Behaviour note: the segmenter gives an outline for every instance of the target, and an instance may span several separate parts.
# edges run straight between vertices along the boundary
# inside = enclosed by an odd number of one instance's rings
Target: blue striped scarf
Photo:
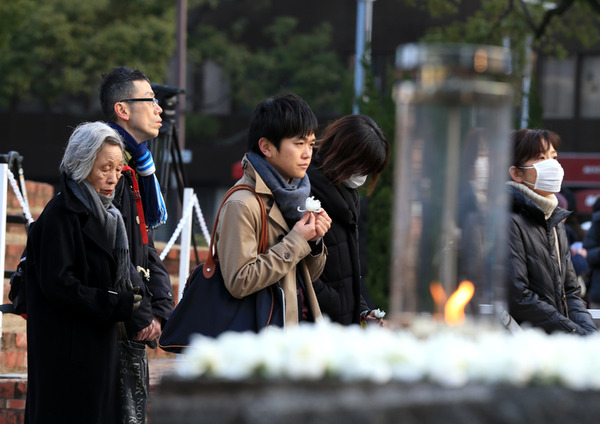
[[[131,156],[131,160],[129,164],[139,175],[140,189],[145,220],[146,224],[151,228],[155,228],[166,222],[168,215],[161,189],[155,174],[156,170],[152,156],[147,147],[147,141],[139,143],[124,129],[116,123],[109,123],[108,125],[115,129],[121,136],[125,144],[126,150]]]

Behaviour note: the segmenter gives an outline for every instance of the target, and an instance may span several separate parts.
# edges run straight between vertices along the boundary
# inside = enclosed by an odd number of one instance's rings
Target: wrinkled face
[[[262,150],[265,155],[265,159],[288,181],[294,178],[303,178],[311,161],[313,150],[315,143],[315,136],[312,134],[307,137],[300,137],[286,138],[282,139],[278,149],[266,139],[262,139]]]
[[[123,153],[120,146],[106,143],[99,152],[90,173],[86,179],[92,186],[96,192],[105,196],[110,196],[114,190],[117,183],[120,177],[123,166]]]
[[[163,109],[157,104],[151,101],[129,101],[123,103],[127,109],[128,113],[128,119],[118,123],[129,132],[138,143],[146,141],[157,137],[162,124],[162,119],[160,115]],[[156,96],[147,80],[139,80],[133,82],[135,89],[130,99],[152,99]]]

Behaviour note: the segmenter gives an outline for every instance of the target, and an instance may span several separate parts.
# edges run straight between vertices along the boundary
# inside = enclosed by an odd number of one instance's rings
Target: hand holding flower
[[[378,308],[373,310],[366,312],[368,311],[366,311],[362,313],[367,315],[363,315],[363,322],[361,322],[361,326],[365,327],[367,322],[371,322],[375,321],[379,326],[385,326],[385,321],[383,320],[384,316],[385,318],[386,312]]]
[[[306,199],[305,204],[305,209],[301,209],[299,205],[297,209],[300,212],[306,212],[304,211],[318,213],[322,211],[321,205],[320,201],[314,198],[314,196],[311,196]]]
[[[315,241],[324,236],[328,231],[331,227],[332,220],[324,209],[320,208],[320,212],[312,212],[316,219],[315,223],[315,227],[317,234]]]
[[[382,319],[385,317],[386,313],[386,312],[378,308],[372,311],[374,317],[378,319]]]

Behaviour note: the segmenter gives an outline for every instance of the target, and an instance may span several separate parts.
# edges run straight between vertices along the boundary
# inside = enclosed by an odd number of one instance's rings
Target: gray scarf
[[[130,277],[130,263],[128,247],[128,241],[124,222],[120,211],[111,203],[114,196],[114,191],[111,197],[103,196],[96,192],[87,180],[77,183],[68,177],[67,184],[74,194],[92,213],[95,217],[99,219],[104,228],[110,244],[113,248],[114,257],[117,263],[117,273],[116,280],[114,285],[116,290],[121,292],[132,291],[133,287]]]
[[[277,170],[262,157],[254,152],[246,154],[249,161],[271,191],[282,214],[291,229],[297,221],[301,219],[304,213],[298,211],[298,207],[304,208],[305,202],[310,194],[310,182],[307,174],[302,178],[295,178],[290,182],[286,181]]]

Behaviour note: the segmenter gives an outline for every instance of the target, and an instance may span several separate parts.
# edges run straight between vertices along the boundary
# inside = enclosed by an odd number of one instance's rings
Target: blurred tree
[[[46,108],[53,108],[63,96],[80,97],[83,104],[96,101],[97,87],[102,74],[116,66],[125,65],[141,68],[152,80],[163,81],[175,46],[174,32],[175,28],[175,3],[158,0],[146,0],[142,2],[127,0],[98,0],[91,2],[71,0],[11,0],[0,3],[0,108],[14,108],[22,101],[36,101]]]
[[[527,35],[532,35],[535,41],[535,46],[546,52],[558,54],[566,53],[565,44],[568,40],[575,40],[588,47],[600,41],[600,33],[598,27],[600,20],[600,0],[559,0],[555,1],[537,0],[418,0],[399,0],[403,3],[427,10],[433,18],[449,18],[455,20],[449,24],[444,20],[444,24],[428,30],[428,39],[474,43],[500,44],[505,36],[510,38],[514,46],[523,42]],[[458,13],[466,11],[465,5],[471,5],[474,12],[463,20],[456,20]]]
[[[513,52],[513,70],[515,89],[515,103],[521,104],[521,79],[528,70],[525,66],[527,48],[552,56],[562,57],[567,53],[569,44],[575,42],[586,48],[595,45],[600,41],[600,0],[565,0],[552,2],[539,0],[487,0],[483,1],[463,0],[397,0],[425,10],[441,25],[430,27],[421,41],[432,42],[447,42],[501,45],[508,44]],[[393,167],[390,162],[370,199],[370,219],[368,226],[369,273],[367,279],[370,296],[376,306],[387,307],[390,275],[391,226]],[[369,115],[379,123],[389,140],[393,144],[395,129],[393,112],[395,108],[389,91],[382,92],[375,87],[369,63],[365,60],[364,65],[367,71],[365,94],[359,102],[361,113]],[[538,77],[531,69],[532,80],[529,107],[529,127],[538,127],[542,125],[542,111]],[[528,36],[532,39],[531,46],[526,45]],[[473,13],[468,15],[468,5],[472,6]]]
[[[293,92],[304,98],[316,112],[335,114],[340,114],[342,107],[343,87],[349,86],[344,82],[351,78],[351,71],[346,68],[336,53],[331,49],[332,27],[327,23],[321,23],[309,31],[299,30],[297,19],[289,16],[274,16],[267,25],[256,25],[245,17],[234,19],[226,26],[217,28],[202,24],[198,15],[216,5],[216,1],[196,0],[199,10],[190,11],[188,58],[191,66],[196,67],[209,59],[215,62],[224,70],[230,86],[231,99],[236,111],[246,113],[252,110],[258,102],[270,96],[284,92]],[[248,31],[254,31],[256,27],[261,28],[261,35],[267,41],[259,46],[250,46],[247,42]],[[254,7],[266,7],[270,2],[266,0]]]
[[[405,3],[429,10],[432,17],[440,19],[445,18],[442,22],[453,20],[450,24],[435,26],[428,29],[423,41],[436,42],[452,42],[509,46],[513,53],[513,71],[515,86],[515,101],[520,105],[522,92],[520,84],[521,78],[527,73],[534,75],[535,62],[529,62],[528,51],[539,52],[551,57],[564,57],[573,45],[579,45],[586,49],[600,43],[600,0],[562,0],[556,1],[534,0],[487,0],[483,1],[463,0],[428,0],[424,1],[400,0]],[[461,19],[457,19],[457,15],[465,10],[467,4],[478,4],[473,13]],[[530,103],[530,112],[541,113],[541,105]],[[541,120],[541,115],[533,115],[530,119],[539,124]]]

